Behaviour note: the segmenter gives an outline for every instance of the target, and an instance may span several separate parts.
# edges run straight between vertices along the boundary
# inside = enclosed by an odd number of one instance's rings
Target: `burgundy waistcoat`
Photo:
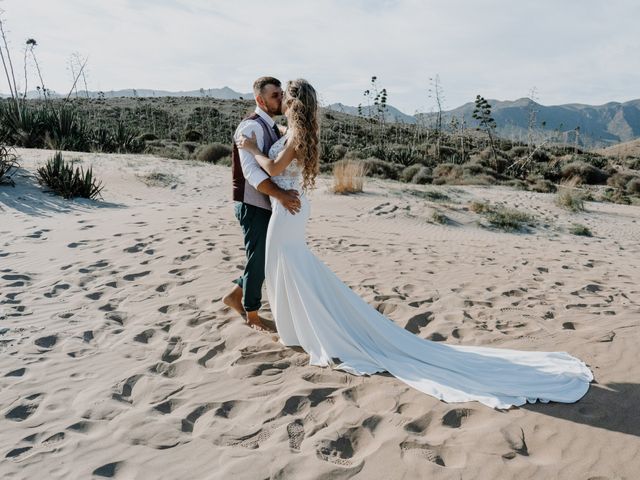
[[[271,209],[270,202],[268,196],[257,191],[245,178],[242,169],[240,159],[239,150],[234,140],[232,152],[232,178],[233,200],[245,203],[266,209]],[[256,121],[262,127],[264,142],[262,150],[264,155],[268,155],[269,150],[274,143],[280,138],[279,132],[269,126],[265,120],[257,114],[253,113],[244,119]]]

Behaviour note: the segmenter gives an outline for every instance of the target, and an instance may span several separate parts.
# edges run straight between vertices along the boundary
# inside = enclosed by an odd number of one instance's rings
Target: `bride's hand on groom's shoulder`
[[[255,132],[252,132],[250,138],[243,134],[239,136],[236,141],[236,144],[239,149],[244,149],[252,153],[256,154],[260,152],[257,143],[257,138]]]

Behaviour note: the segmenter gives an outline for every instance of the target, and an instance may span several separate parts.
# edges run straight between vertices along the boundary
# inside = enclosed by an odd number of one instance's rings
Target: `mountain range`
[[[85,91],[78,89],[77,94],[74,90],[71,97],[92,98],[141,97],[207,97],[226,100],[237,99],[253,99],[253,93],[239,93],[226,86],[221,88],[215,88],[184,91],[172,91],[145,89],[130,89],[102,91]],[[41,98],[41,94],[35,90],[27,92],[27,98],[32,99],[36,99]],[[62,98],[67,96],[67,93],[61,94],[54,91],[49,91],[50,98]],[[5,94],[0,94],[0,97],[5,98],[10,96]]]
[[[534,119],[532,131],[537,141],[546,141],[573,143],[592,148],[602,148],[640,138],[640,99],[623,102],[610,102],[603,105],[569,104],[550,106],[542,105],[528,98],[522,98],[512,101],[488,100],[492,108],[491,114],[495,121],[498,136],[515,140],[525,141],[530,133],[530,119]],[[137,97],[207,97],[219,99],[252,99],[253,93],[239,93],[228,87],[183,91],[171,91],[144,89],[126,89],[122,90],[78,92],[76,96],[83,97],[87,95],[91,98]],[[406,114],[391,105],[387,105],[384,113],[385,121],[410,124],[421,123],[432,126],[438,116],[432,112],[413,115]],[[451,123],[454,118],[459,123],[463,121],[466,128],[477,128],[478,122],[473,118],[474,102],[469,102],[459,107],[442,112],[442,121],[445,128],[451,127]],[[376,108],[364,106],[359,113],[359,107],[336,103],[326,106],[326,109],[356,116],[373,116],[377,113]],[[39,98],[38,91],[30,91],[27,98]],[[51,96],[57,98],[67,96],[52,91]],[[0,97],[8,97],[1,93]]]
[[[537,141],[547,140],[556,142],[577,143],[585,147],[604,147],[640,138],[640,99],[624,102],[610,102],[603,105],[568,104],[552,106],[544,106],[528,98],[522,98],[512,101],[503,101],[488,99],[491,109],[491,116],[495,119],[498,136],[515,140],[526,141],[529,134],[530,119],[532,119],[533,133]],[[466,128],[476,128],[479,122],[473,118],[475,102],[470,102],[452,110],[442,111],[442,122],[444,128],[450,127],[453,118],[459,123],[464,120]],[[437,117],[437,113],[419,113],[414,116],[408,115],[389,105],[386,110],[385,121],[414,124],[418,122],[433,125]],[[353,115],[358,115],[358,107],[347,106],[339,103],[328,106],[329,109]],[[370,110],[374,115],[376,110],[363,107],[362,116],[367,116]]]

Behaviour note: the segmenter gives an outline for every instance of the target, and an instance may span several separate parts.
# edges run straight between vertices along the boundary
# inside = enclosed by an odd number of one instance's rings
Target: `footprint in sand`
[[[289,447],[294,450],[299,450],[304,439],[305,433],[302,419],[297,419],[287,425],[287,434],[289,438]]]
[[[470,417],[473,411],[469,409],[460,408],[456,408],[447,412],[442,418],[442,425],[452,428],[460,428],[463,423],[466,419]]]
[[[13,421],[20,422],[25,420],[35,413],[40,404],[32,401],[41,396],[41,394],[34,394],[26,397],[26,401],[17,406],[12,408],[4,415],[6,419]]]
[[[423,435],[431,423],[432,419],[432,413],[427,413],[416,419],[410,422],[403,427],[405,431],[419,435]]]
[[[183,417],[181,424],[181,428],[182,432],[188,433],[192,433],[194,428],[195,424],[200,417],[209,411],[214,408],[214,404],[207,403],[199,406],[188,414],[184,419]],[[225,415],[218,415],[221,416],[226,417],[226,413]],[[229,401],[224,403],[230,403]]]
[[[42,348],[49,349],[53,347],[57,342],[58,338],[57,335],[48,335],[50,336],[41,337],[35,340],[34,342],[37,346]]]
[[[155,330],[151,329],[147,329],[140,333],[135,336],[133,340],[137,342],[144,343],[146,344],[154,335],[155,334]]]
[[[436,447],[426,444],[421,444],[415,441],[405,441],[400,444],[401,454],[404,458],[405,455],[414,455],[427,460],[437,465],[444,467],[446,466],[444,461],[438,452]]]
[[[168,345],[163,354],[161,358],[163,362],[171,363],[178,359],[182,356],[183,348],[184,348],[181,337],[177,336],[169,339]]]
[[[129,274],[128,274],[124,276],[123,277],[124,280],[129,281],[133,281],[138,279],[139,278],[146,276],[152,272],[149,271],[145,271],[137,273]]]
[[[225,341],[223,341],[211,349],[207,351],[205,355],[198,359],[199,364],[205,367],[207,366],[207,362],[213,358],[219,353],[224,351],[226,347]]]
[[[132,403],[131,396],[135,385],[140,379],[144,375],[138,374],[130,377],[126,379],[123,383],[120,388],[120,392],[113,393],[111,398],[127,403]]]
[[[122,466],[123,462],[113,462],[101,466],[95,469],[92,473],[97,476],[102,477],[111,478],[115,476],[117,472]]]
[[[44,294],[45,298],[54,298],[60,295],[61,292],[67,290],[71,287],[71,285],[66,283],[60,283],[62,284],[58,284],[54,285],[51,291]]]
[[[344,466],[351,466],[355,463],[354,456],[357,454],[355,446],[366,442],[367,437],[371,436],[370,432],[362,427],[351,427],[346,432],[333,439],[328,439],[320,441],[317,445],[316,450],[316,456],[322,460],[334,464]]]

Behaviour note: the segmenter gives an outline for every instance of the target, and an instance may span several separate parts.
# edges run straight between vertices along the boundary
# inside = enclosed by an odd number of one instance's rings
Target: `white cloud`
[[[591,0],[541,1],[529,4],[503,0],[452,0],[445,2],[410,0],[247,0],[241,2],[193,0],[113,0],[101,3],[95,0],[3,0],[0,5],[4,9],[16,62],[22,63],[20,50],[26,37],[38,39],[37,53],[49,88],[65,92],[72,82],[64,65],[74,50],[89,56],[90,89],[148,88],[174,90],[227,86],[246,93],[255,77],[270,73],[283,79],[305,77],[315,84],[325,101],[357,104],[372,75],[378,75],[380,84],[389,90],[389,102],[409,113],[430,108],[431,102],[427,97],[428,79],[439,72],[450,109],[473,99],[478,92],[488,98],[513,99],[525,96],[534,85],[538,88],[540,101],[545,104],[576,102],[599,103],[640,97],[636,85],[640,85],[640,36],[637,32],[640,4],[629,0],[610,2]]]

